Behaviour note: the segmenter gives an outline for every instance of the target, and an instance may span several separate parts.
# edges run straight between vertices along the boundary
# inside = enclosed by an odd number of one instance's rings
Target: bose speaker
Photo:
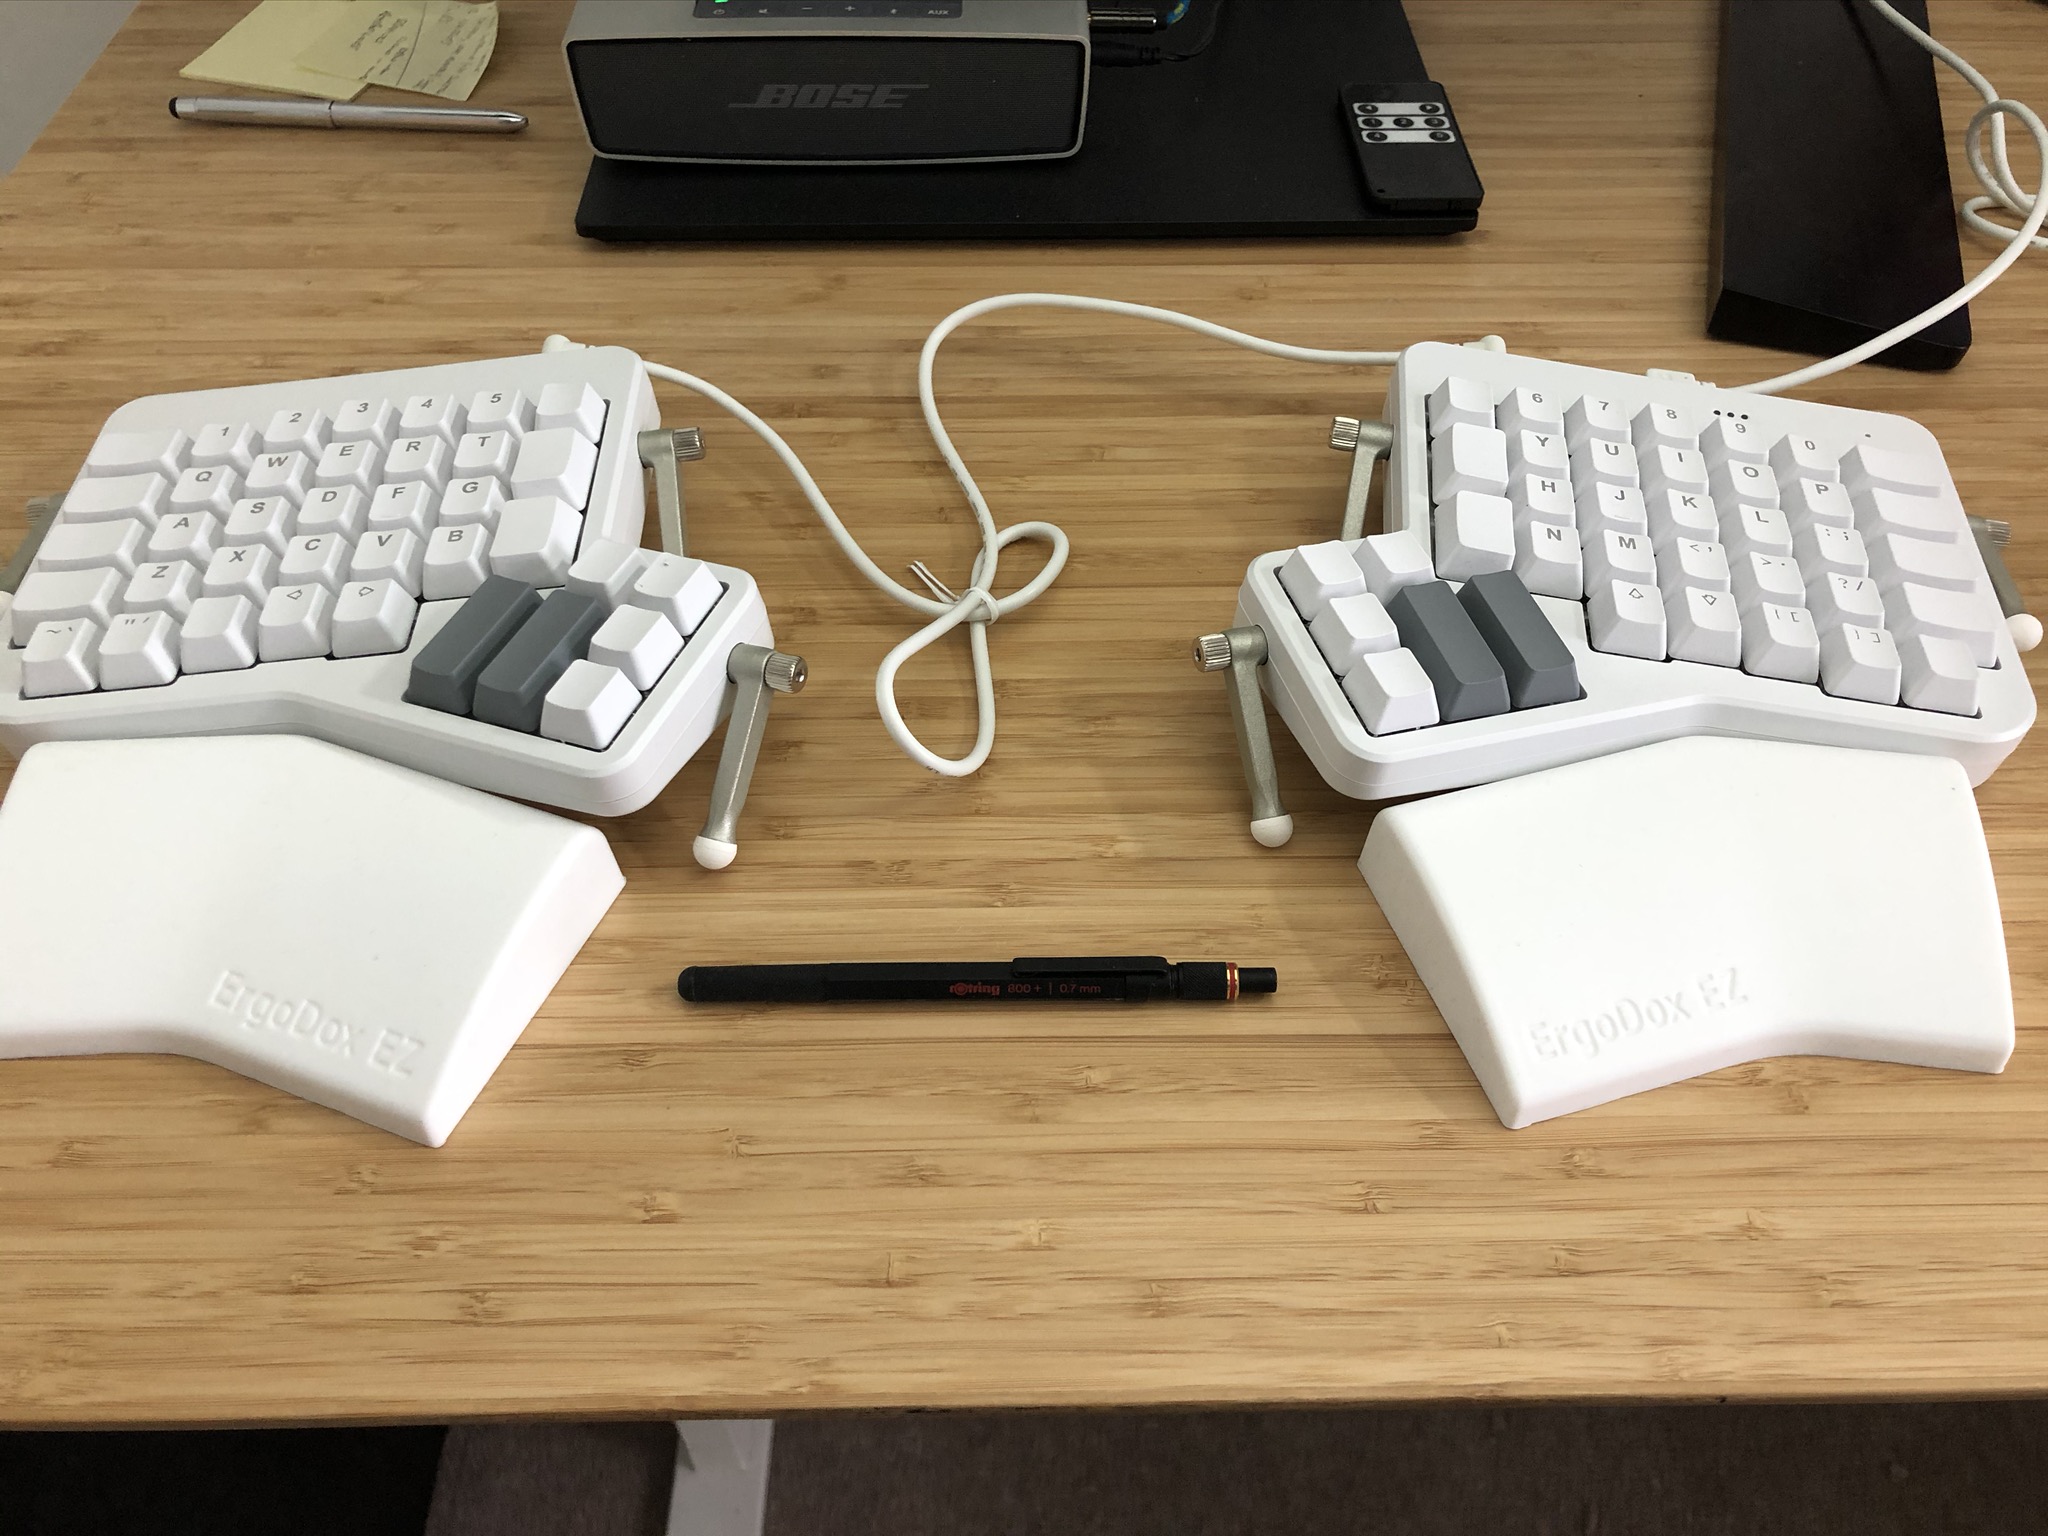
[[[1045,159],[1072,155],[1080,148],[1087,105],[1090,53],[1088,0],[578,0],[564,43],[572,83],[593,152],[604,158],[755,165],[873,165]]]

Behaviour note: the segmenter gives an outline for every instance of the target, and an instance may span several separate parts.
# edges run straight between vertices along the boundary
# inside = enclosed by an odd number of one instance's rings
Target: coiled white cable
[[[1985,101],[1969,122],[1965,136],[1968,160],[1985,193],[1965,200],[1959,215],[1971,229],[2004,243],[2005,248],[1974,277],[1950,296],[1880,335],[1837,356],[1776,377],[1736,388],[1759,394],[1776,394],[1846,369],[1923,330],[1980,295],[2029,249],[2048,249],[2048,240],[2039,233],[2048,217],[2048,129],[2033,110],[2021,102],[2001,97],[1982,72],[1899,13],[1887,0],[1866,0],[1872,9],[1967,81]],[[2041,160],[2042,178],[2031,195],[2021,190],[2012,173],[2007,153],[2005,118],[2016,119],[2032,136]],[[1984,217],[1984,210],[1996,207],[2022,220],[2017,230]]]

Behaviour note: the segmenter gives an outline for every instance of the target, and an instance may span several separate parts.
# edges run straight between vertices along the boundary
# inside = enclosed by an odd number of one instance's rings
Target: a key
[[[24,577],[6,617],[11,620],[13,644],[23,646],[39,623],[77,618],[88,618],[104,633],[108,627],[128,578],[116,568],[103,567],[69,571],[38,571]]]
[[[629,592],[628,603],[663,613],[685,637],[693,635],[723,594],[723,586],[704,563],[688,557],[654,553]]]
[[[465,429],[465,412],[462,403],[454,397],[445,395],[424,395],[410,398],[401,415],[397,430],[400,438],[435,437],[451,448]]]
[[[1444,437],[1457,425],[1462,424],[1491,429],[1496,425],[1490,390],[1482,381],[1450,376],[1438,384],[1428,397],[1427,406],[1428,427],[1432,437]]]
[[[1779,439],[1769,450],[1768,460],[1782,485],[1801,479],[1833,483],[1840,480],[1839,460],[1814,438],[1793,434]]]
[[[1439,712],[1431,680],[1413,653],[1404,648],[1366,655],[1343,679],[1342,688],[1368,733],[1377,736],[1439,724]]]
[[[1526,520],[1576,526],[1576,500],[1568,478],[1528,475],[1511,481],[1510,498],[1514,505],[1518,525]]]
[[[532,406],[523,393],[516,389],[477,392],[468,403],[466,426],[471,433],[507,432],[516,438],[532,426]]]
[[[261,497],[281,496],[296,507],[302,502],[311,482],[312,462],[302,451],[267,452],[257,457],[242,486],[245,496]]]
[[[423,538],[433,525],[434,490],[428,483],[414,481],[380,486],[371,498],[365,524],[366,528],[378,530],[408,529]]]
[[[1795,524],[1801,521],[1814,521],[1844,527],[1853,523],[1853,509],[1846,489],[1837,481],[1801,477],[1789,479],[1780,476],[1781,504]]]
[[[1513,569],[1531,593],[1576,601],[1584,594],[1582,544],[1576,527],[1542,522],[1523,523],[1516,529],[1516,559]]]
[[[83,617],[37,624],[21,656],[21,691],[24,698],[58,697],[90,692],[97,686],[98,657],[103,627]]]
[[[1741,613],[1743,637],[1742,669],[1753,675],[1809,684],[1819,681],[1819,635],[1810,613],[1805,607],[1766,602]]]
[[[314,474],[314,484],[322,486],[352,486],[367,498],[376,487],[381,449],[375,441],[365,439],[331,443],[320,452]]]
[[[1807,600],[1806,585],[1797,562],[1788,556],[1770,555],[1750,551],[1736,553],[1730,564],[1731,585],[1739,610],[1746,615],[1765,604],[1804,609]]]
[[[1718,414],[1707,425],[1700,435],[1700,447],[1712,468],[1732,462],[1749,462],[1761,465],[1767,461],[1767,452],[1762,436],[1748,421]]]
[[[99,658],[100,687],[104,690],[120,690],[167,685],[178,677],[178,630],[181,619],[167,611],[129,611],[116,617],[101,643]]]
[[[1841,477],[1853,496],[1872,490],[1882,490],[1924,498],[1940,498],[1946,488],[1946,477],[1938,460],[1907,451],[1887,449],[1859,442],[1844,455],[1840,465]]]
[[[1569,454],[1561,430],[1554,429],[1545,431],[1520,431],[1507,434],[1509,486],[1532,476],[1569,482],[1570,475]]]
[[[277,581],[283,585],[317,584],[333,592],[345,577],[351,552],[348,541],[335,534],[296,535],[288,544],[278,566]]]
[[[182,472],[169,497],[168,510],[175,512],[201,512],[223,519],[229,514],[237,497],[240,477],[233,469],[223,466],[196,466]]]
[[[1640,463],[1635,448],[1628,442],[1599,438],[1591,440],[1583,446],[1573,444],[1575,481],[1582,499],[1588,488],[1589,481],[1595,483],[1640,488],[1641,480]]]
[[[1726,550],[1719,543],[1697,540],[1674,540],[1655,547],[1658,584],[1668,593],[1687,587],[1710,591],[1728,592],[1731,588],[1731,570]]]
[[[1671,542],[1683,540],[1718,543],[1721,537],[1718,513],[1709,496],[1666,491],[1646,497],[1646,509],[1652,541],[1660,547]]]
[[[32,570],[72,571],[108,566],[130,575],[143,555],[148,530],[140,519],[85,523],[75,523],[63,518],[46,532]]]
[[[365,442],[381,448],[387,444],[394,433],[397,415],[396,408],[388,401],[379,399],[354,398],[341,403],[335,411],[330,435],[332,441]]]
[[[605,402],[588,383],[552,383],[543,387],[537,401],[532,424],[536,431],[568,427],[594,443],[600,440],[606,414]]]
[[[386,483],[419,482],[439,492],[447,481],[451,445],[437,435],[415,436],[398,437],[389,447],[383,472]]]
[[[1387,606],[1405,650],[1412,653],[1431,683],[1441,720],[1447,723],[1505,713],[1510,705],[1505,671],[1446,582],[1439,580],[1403,588]]]
[[[299,453],[309,461],[317,461],[328,440],[328,419],[323,412],[311,408],[297,408],[277,411],[264,429],[263,445],[266,455],[282,453]]]
[[[414,658],[404,696],[406,702],[458,715],[470,714],[476,682],[493,657],[539,608],[542,600],[532,587],[508,578],[488,577]]]
[[[1496,424],[1513,439],[1517,434],[1525,432],[1557,436],[1561,443],[1564,437],[1563,406],[1562,398],[1545,388],[1520,387],[1510,391],[1495,412],[1495,421],[1476,424]]]
[[[1570,405],[1566,412],[1566,436],[1576,457],[1588,443],[1603,441],[1625,444],[1632,441],[1631,423],[1625,408],[1617,401],[1586,395]]]
[[[1437,506],[1434,521],[1435,562],[1439,576],[1459,582],[1489,571],[1508,572],[1512,567],[1515,553],[1513,508],[1507,498],[1464,491]]]
[[[1309,628],[1311,636],[1332,671],[1341,679],[1364,655],[1397,648],[1400,643],[1394,624],[1379,599],[1368,592],[1332,599]],[[592,657],[598,657],[598,641],[593,642]],[[650,614],[659,623],[665,625],[667,620]],[[620,613],[636,613],[641,611],[627,608]]]
[[[140,564],[122,592],[121,605],[125,613],[156,611],[168,613],[181,620],[188,614],[193,603],[200,595],[198,567],[180,560]]]
[[[1709,468],[1709,493],[1719,507],[1725,509],[1738,505],[1779,508],[1780,494],[1776,478],[1766,465],[1731,458]]]
[[[1876,583],[1869,578],[1826,572],[1811,581],[1808,591],[1808,607],[1823,636],[1845,625],[1876,629],[1884,628],[1885,613],[1882,595]]]
[[[221,593],[198,598],[179,632],[179,661],[184,673],[206,673],[244,669],[255,663],[257,652],[257,620],[261,599],[243,593]]]
[[[1903,581],[1883,591],[1888,625],[1904,654],[1905,642],[1912,637],[1948,639],[1962,644],[1978,667],[1990,667],[1996,660],[1996,635],[2006,629],[1997,605],[1984,594],[1956,592]]]
[[[541,736],[597,751],[607,749],[641,703],[641,693],[617,668],[586,659],[573,661],[544,696],[539,726]]]
[[[1978,668],[1966,646],[1954,640],[1926,634],[1912,634],[1897,638],[1896,643],[1901,666],[1901,701],[1910,708],[1967,716],[1978,714]]]
[[[489,531],[481,525],[453,525],[438,528],[428,536],[422,558],[421,597],[429,601],[465,597],[475,592],[489,574],[488,553]]]
[[[160,429],[149,431],[103,433],[89,452],[83,470],[83,476],[94,478],[158,474],[168,482],[175,481],[187,463],[191,442],[186,433],[178,429]]]
[[[1867,549],[1860,533],[1853,529],[1824,524],[1806,524],[1797,529],[1794,536],[1794,554],[1811,580],[1829,571],[1851,576],[1867,576],[1869,569]]]
[[[245,422],[206,424],[195,434],[188,458],[190,464],[204,466],[221,466],[231,469],[238,475],[246,473],[261,445],[253,424]]]
[[[1464,490],[1497,496],[1506,494],[1508,479],[1506,435],[1496,429],[1459,422],[1434,440],[1431,446],[1431,501],[1438,506]]]
[[[1578,499],[1578,526],[1583,543],[1590,549],[1602,532],[1610,531],[1648,536],[1647,504],[1641,491],[1633,486],[1611,483],[1582,482]]]
[[[284,497],[248,498],[237,503],[223,528],[222,543],[228,546],[262,545],[281,555],[292,534],[295,512],[293,504]]]
[[[1928,586],[1966,592],[1975,591],[1986,584],[1985,567],[1974,543],[1944,543],[1925,539],[1880,533],[1866,540],[1872,577],[1884,588],[1909,580]]]
[[[80,479],[64,496],[61,519],[65,524],[135,519],[152,528],[167,505],[171,482],[162,475],[146,474],[101,479]]]
[[[332,534],[353,542],[360,534],[364,525],[366,497],[355,486],[327,486],[311,489],[299,511],[294,530],[297,535]]]
[[[1659,444],[1649,449],[1638,448],[1645,494],[1674,493],[1704,496],[1709,494],[1709,479],[1705,459],[1696,449],[1675,447],[1665,444]]]
[[[1850,497],[1856,527],[1867,539],[1882,534],[1922,538],[1940,542],[1959,542],[1959,531],[1966,523],[1947,502],[1882,487],[1851,490]]]
[[[145,560],[152,562],[184,561],[201,570],[207,564],[219,542],[221,526],[213,516],[203,513],[166,513],[151,534],[145,547]]]
[[[562,501],[547,495],[506,501],[499,510],[497,529],[492,537],[489,556],[492,572],[542,587],[559,586],[565,578],[580,538],[582,518]]]
[[[565,579],[567,588],[598,598],[610,612],[624,603],[633,584],[645,568],[652,553],[620,541],[594,538],[585,540]],[[1339,577],[1348,575],[1350,568],[1337,565]]]
[[[215,552],[204,571],[201,582],[202,597],[242,596],[259,606],[273,585],[278,556],[267,544],[224,546]]]
[[[396,653],[406,649],[418,605],[412,593],[394,579],[359,580],[348,581],[335,598],[330,631],[330,650],[337,659]],[[386,536],[412,538],[409,532]]]
[[[355,544],[349,567],[349,586],[385,581],[395,584],[411,599],[420,596],[424,545],[419,536],[408,528],[369,531]],[[338,604],[336,623],[342,622]]]
[[[257,646],[259,658],[265,663],[289,660],[324,657],[328,654],[330,629],[334,599],[329,587],[314,583],[275,587],[266,598],[257,623]]]
[[[1641,408],[1632,419],[1632,440],[1640,456],[1647,460],[1658,447],[1696,452],[1698,439],[1687,415],[1669,404],[1651,403]]]
[[[1366,588],[1385,604],[1391,603],[1395,594],[1403,587],[1435,579],[1429,552],[1422,539],[1409,529],[1369,536],[1347,544],[1364,577]]]
[[[1668,652],[1671,659],[1733,668],[1740,665],[1742,649],[1741,621],[1731,592],[1695,587],[1676,587],[1669,589],[1665,601]]]
[[[1609,529],[1583,540],[1586,582],[1589,590],[1617,581],[1656,586],[1657,572],[1653,546],[1646,533],[1624,533]]]
[[[437,526],[477,524],[495,532],[499,509],[506,500],[500,480],[488,477],[471,477],[451,481],[441,498]]]
[[[1348,545],[1341,541],[1298,546],[1278,570],[1278,580],[1305,623],[1312,624],[1331,599],[1367,591],[1366,575]]]
[[[1588,580],[1588,636],[1592,649],[1650,660],[1663,660],[1666,653],[1666,620],[1659,591],[1654,584],[1615,580],[1596,583]]]
[[[495,655],[477,679],[471,713],[478,720],[531,735],[538,731],[545,696],[575,659],[580,657],[605,616],[602,605],[583,595],[559,589],[550,595]]]
[[[1793,548],[1791,530],[1782,511],[1771,507],[1737,504],[1724,513],[1723,522],[1724,541],[1732,556],[1750,553],[1791,556]]]
[[[1847,624],[1831,630],[1822,629],[1820,679],[1823,690],[1833,696],[1883,705],[1900,703],[1902,679],[1902,659],[1892,636],[1882,628]]]
[[[1476,576],[1458,593],[1458,601],[1505,673],[1511,709],[1519,710],[1575,700],[1582,695],[1572,654],[1521,581],[1511,573],[1501,572]]]
[[[509,432],[497,431],[486,433],[473,432],[462,437],[457,444],[451,472],[454,477],[509,477],[515,452],[515,440]]]
[[[510,481],[511,500],[547,496],[556,497],[580,513],[587,505],[598,454],[593,443],[571,427],[532,430],[519,441]]]
[[[641,693],[651,689],[684,646],[683,637],[662,614],[628,605],[616,608],[592,636],[588,659],[618,669]],[[1392,623],[1368,593],[1336,600],[1317,621],[1319,625],[1331,622],[1340,608],[1348,612],[1338,620],[1348,631],[1358,631],[1361,642],[1372,639],[1375,633],[1368,610],[1351,606],[1370,604],[1390,646],[1395,643]],[[1381,647],[1364,644],[1357,654]]]

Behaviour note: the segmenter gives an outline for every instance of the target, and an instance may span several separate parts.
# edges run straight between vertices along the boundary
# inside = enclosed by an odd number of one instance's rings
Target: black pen
[[[1169,962],[1160,956],[1022,958],[1006,963],[862,963],[693,966],[680,972],[677,991],[684,1000],[700,1003],[772,1002],[776,1003],[944,1001],[1144,1001],[1155,998],[1220,1001],[1277,991],[1277,971],[1267,967],[1241,967],[1233,962]]]

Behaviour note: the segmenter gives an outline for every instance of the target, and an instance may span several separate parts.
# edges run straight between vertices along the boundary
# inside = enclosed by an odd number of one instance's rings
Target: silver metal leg
[[[677,1421],[679,1444],[667,1529],[668,1536],[763,1536],[772,1440],[773,1420]]]

